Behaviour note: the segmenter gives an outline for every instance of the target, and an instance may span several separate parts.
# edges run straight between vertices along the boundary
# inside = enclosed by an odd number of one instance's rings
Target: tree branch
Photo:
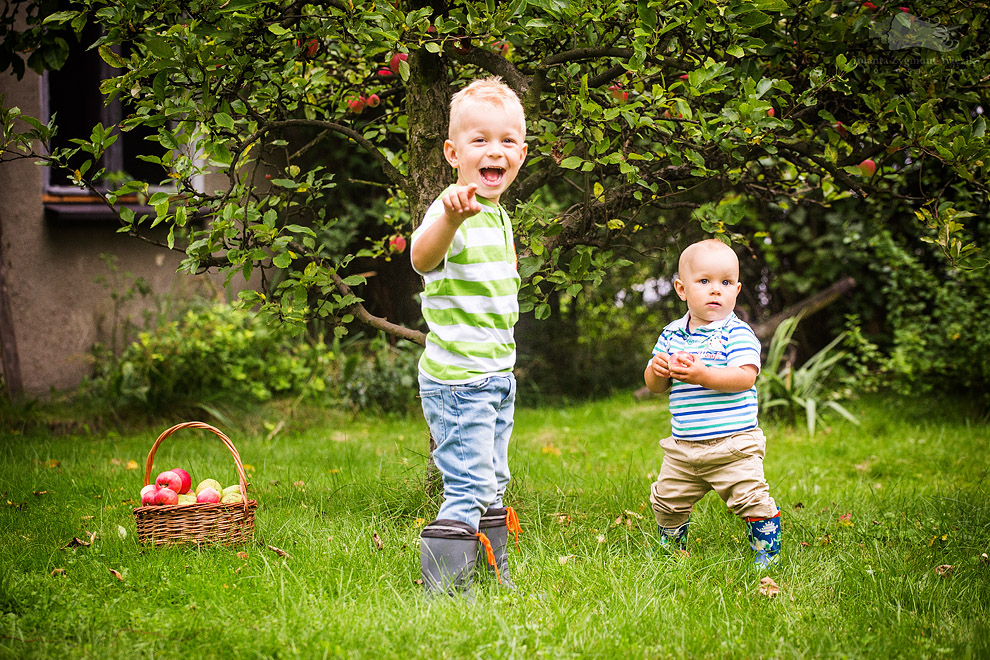
[[[384,318],[371,315],[361,303],[355,303],[347,308],[348,312],[354,315],[356,319],[369,326],[383,331],[389,334],[411,341],[425,347],[426,335],[420,331],[414,330],[388,321]],[[335,272],[330,272],[331,276],[338,290],[345,296],[354,294],[351,288],[343,282],[342,278]]]

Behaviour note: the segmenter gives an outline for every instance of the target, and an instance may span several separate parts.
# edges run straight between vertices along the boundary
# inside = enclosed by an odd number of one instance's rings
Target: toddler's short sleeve
[[[729,367],[752,365],[756,366],[759,371],[761,367],[761,344],[752,329],[746,323],[738,323],[731,328],[728,333],[726,362]]]

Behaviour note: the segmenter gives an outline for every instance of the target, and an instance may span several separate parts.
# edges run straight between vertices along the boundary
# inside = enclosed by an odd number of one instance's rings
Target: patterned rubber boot
[[[507,559],[508,555],[509,533],[513,533],[515,537],[516,551],[519,552],[518,537],[521,532],[517,514],[511,506],[503,508],[489,508],[483,515],[479,524],[479,541],[482,534],[489,540],[492,552],[493,562],[487,565],[489,571],[497,575],[501,586],[514,591],[516,587],[511,579]]]
[[[690,519],[689,519],[677,527],[660,527],[660,532],[659,547],[671,554],[687,555],[687,542]]]
[[[424,588],[428,595],[445,594],[451,596],[462,595],[469,598],[472,596],[471,590],[478,550],[478,534],[468,524],[455,520],[438,519],[425,526],[421,534],[421,575]]]
[[[749,534],[750,547],[755,551],[754,567],[762,568],[769,567],[778,560],[780,549],[780,513],[779,508],[777,514],[770,518],[746,518]]]

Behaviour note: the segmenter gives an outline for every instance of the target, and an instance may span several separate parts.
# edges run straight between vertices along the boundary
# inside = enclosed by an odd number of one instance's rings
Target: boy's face
[[[528,148],[525,142],[524,120],[519,110],[476,101],[468,100],[464,104],[451,127],[451,137],[444,143],[444,154],[448,162],[458,170],[457,184],[463,186],[474,183],[478,186],[477,195],[498,203],[501,195],[515,179],[524,161]]]
[[[686,301],[691,318],[691,329],[727,318],[733,312],[737,296],[741,289],[741,284],[738,280],[739,267],[736,255],[727,245],[715,243],[689,245],[681,259],[678,276],[674,282],[675,291],[682,300]]]

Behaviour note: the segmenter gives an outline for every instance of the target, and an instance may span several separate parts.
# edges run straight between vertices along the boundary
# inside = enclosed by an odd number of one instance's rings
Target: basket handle
[[[160,444],[168,437],[179,430],[187,428],[196,428],[209,430],[219,437],[233,456],[239,477],[240,489],[244,509],[247,510],[248,502],[246,493],[247,487],[247,481],[242,462],[238,453],[230,439],[222,432],[216,428],[203,422],[193,421],[178,424],[162,432],[152,447],[147,458],[144,485],[150,485],[154,456]]]

